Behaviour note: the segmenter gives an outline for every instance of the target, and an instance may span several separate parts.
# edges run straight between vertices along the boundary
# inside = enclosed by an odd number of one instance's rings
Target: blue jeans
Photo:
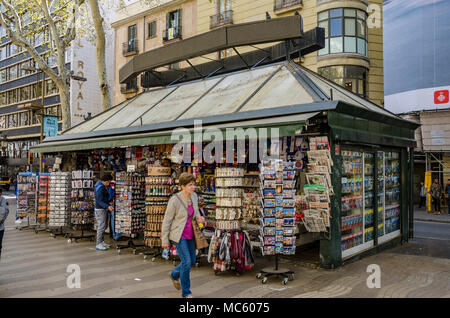
[[[186,297],[192,294],[190,290],[190,269],[196,262],[196,258],[195,239],[188,240],[183,238],[181,238],[179,243],[173,242],[176,248],[178,254],[180,258],[181,262],[171,273],[172,279],[176,280],[180,279],[182,290],[182,297]]]

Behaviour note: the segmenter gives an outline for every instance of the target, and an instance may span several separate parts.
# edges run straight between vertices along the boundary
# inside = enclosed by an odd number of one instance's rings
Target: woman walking
[[[178,254],[180,258],[181,262],[169,275],[175,288],[182,291],[182,297],[193,298],[190,288],[190,269],[196,262],[196,251],[194,234],[191,220],[195,217],[199,223],[204,223],[204,218],[200,215],[198,207],[198,199],[195,193],[195,179],[194,175],[187,173],[182,173],[179,178],[179,183],[181,187],[181,192],[174,194],[170,199],[167,206],[162,226],[162,247],[166,249],[170,248],[170,240],[175,246]]]

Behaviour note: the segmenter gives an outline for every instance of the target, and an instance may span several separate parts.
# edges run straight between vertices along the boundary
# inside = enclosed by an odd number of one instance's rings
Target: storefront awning
[[[288,135],[301,128],[307,119],[321,111],[333,110],[345,112],[369,113],[381,120],[391,121],[391,124],[406,122],[395,115],[372,103],[321,77],[315,73],[292,62],[282,62],[248,70],[240,71],[209,78],[147,91],[104,112],[66,131],[62,135],[46,138],[42,144],[32,148],[32,152],[41,152],[45,153],[89,149],[170,143],[173,130],[180,127],[192,129],[200,120],[204,128],[216,127],[223,129],[234,127],[280,127],[280,133]]]

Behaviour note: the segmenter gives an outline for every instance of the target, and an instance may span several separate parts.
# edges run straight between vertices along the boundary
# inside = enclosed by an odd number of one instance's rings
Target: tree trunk
[[[96,58],[97,70],[99,86],[102,97],[102,107],[103,111],[111,108],[110,89],[107,80],[106,66],[105,47],[105,33],[103,27],[103,19],[100,13],[98,4],[98,0],[89,0],[89,3],[96,33],[97,40],[96,43]]]
[[[59,89],[60,100],[61,104],[62,122],[62,131],[64,131],[70,128],[71,126],[71,118],[70,97],[70,89],[69,85],[62,85],[61,83],[57,83],[57,85]]]

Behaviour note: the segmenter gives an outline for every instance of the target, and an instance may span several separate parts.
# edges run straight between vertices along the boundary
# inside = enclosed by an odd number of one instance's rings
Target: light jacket
[[[3,197],[5,196],[0,196],[0,231],[4,230],[5,228],[4,224],[7,218],[9,213],[9,209],[7,200]]]
[[[107,209],[109,205],[109,192],[105,185],[102,184],[100,180],[95,184],[95,191],[94,189],[95,195],[95,209]]]
[[[187,221],[188,217],[188,212],[185,208],[188,207],[188,203],[185,197],[184,197],[181,192],[175,194],[169,199],[162,225],[162,235],[161,239],[163,244],[168,244],[172,241],[178,243],[179,243]],[[194,217],[200,216],[198,205],[198,197],[194,192],[191,196],[194,212]],[[186,207],[184,207],[179,199],[181,199]],[[175,197],[176,194],[178,198]]]

